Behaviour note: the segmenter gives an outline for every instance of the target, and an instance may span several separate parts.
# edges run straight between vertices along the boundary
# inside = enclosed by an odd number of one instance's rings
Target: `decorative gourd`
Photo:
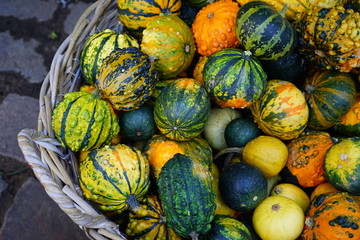
[[[305,215],[301,207],[294,201],[289,198],[282,196],[270,196],[261,202],[255,209],[252,217],[252,221],[255,232],[259,235],[261,239],[272,240],[293,240],[300,236],[302,232],[304,225]]]
[[[337,133],[348,136],[360,136],[360,93],[360,92],[356,93],[355,101],[348,112],[342,117],[340,122],[337,123],[334,127],[334,129]]]
[[[170,83],[176,79],[170,79],[168,80],[161,80],[159,81],[155,84],[155,88],[150,97],[147,103],[152,106],[155,106],[155,103],[160,93],[166,85]]]
[[[310,187],[314,187],[326,181],[323,164],[324,162],[325,155],[328,150],[334,143],[331,138],[329,134],[325,132],[315,132],[315,133],[308,135],[301,136],[290,141],[287,146],[288,148],[289,155],[286,163],[286,167],[290,174],[295,177],[299,185],[305,188]]]
[[[222,197],[225,203],[231,208],[237,211],[244,212],[249,211],[253,209],[261,202],[267,197],[267,186],[268,182],[261,170],[255,166],[252,165],[245,162],[237,162],[230,165],[226,166],[220,175],[219,182],[219,190]]]
[[[317,71],[306,79],[304,84],[305,96],[306,101],[309,107],[309,114],[308,127],[317,130],[323,130],[332,127],[341,120],[341,119],[350,109],[356,98],[356,90],[355,83],[349,74],[332,71]]]
[[[194,38],[188,25],[176,15],[161,15],[148,22],[143,33],[142,41],[140,46],[142,51],[150,56],[155,57],[155,67],[158,72],[161,79],[169,79],[175,77],[180,73],[186,70],[190,65],[194,56],[196,49]]]
[[[286,56],[288,54],[295,49],[297,41],[297,36],[296,31],[292,25],[283,17],[284,13],[276,11],[272,6],[265,2],[259,1],[251,1],[241,6],[241,7],[236,16],[235,28],[236,34],[241,46],[245,48],[245,50],[249,51],[257,58],[265,60],[276,60]],[[287,10],[285,6],[284,11]]]
[[[207,141],[199,136],[187,141],[178,141],[172,140],[160,134],[161,135],[155,135],[150,139],[148,141],[143,151],[147,157],[155,177],[159,177],[158,176],[164,164],[173,157],[176,153],[180,153],[186,155],[195,161],[202,163],[210,168],[212,161],[212,150]]]
[[[152,1],[148,0],[117,0],[117,9],[119,20],[129,29],[135,32],[140,33],[145,29],[147,23],[152,19],[162,14],[167,14],[180,15],[181,4],[181,0],[156,0]]]
[[[272,177],[278,174],[282,169],[285,166],[288,155],[288,150],[286,146],[282,141],[277,138],[270,136],[258,136],[252,140],[247,143],[244,148],[242,153],[242,157],[244,161],[259,168],[264,174],[266,178]]]
[[[360,38],[358,33],[360,13],[351,9],[345,10],[345,8],[341,6],[337,6],[332,8],[324,8],[315,6],[307,11],[307,13],[295,26],[299,34],[299,48],[300,52],[311,64],[319,66],[324,69],[331,70],[337,70],[343,72],[348,72],[352,69],[360,66],[360,53],[358,50],[360,46]]]
[[[145,197],[141,204],[139,209],[135,211],[131,210],[129,213],[129,223],[127,224],[126,233],[129,236],[134,239],[152,239],[175,240],[181,240],[182,238],[173,230],[167,226],[166,218],[164,214],[160,203],[157,196],[154,194]]]
[[[211,3],[201,9],[198,13],[192,25],[192,32],[194,36],[197,48],[198,54],[205,56],[209,56],[214,53],[224,48],[232,48],[237,46],[239,42],[235,33],[235,28],[234,24],[237,13],[240,9],[239,5],[235,2],[231,0],[220,0]]]
[[[224,107],[243,108],[248,107],[258,100],[263,93],[265,88],[267,77],[259,61],[248,51],[244,51],[239,49],[225,48],[211,55],[206,62],[203,71],[203,76],[205,87],[210,95],[220,107]]]
[[[308,105],[307,105],[303,94],[294,84],[287,81],[277,80],[269,80],[261,98],[250,107],[252,113],[255,121],[263,132],[267,134],[278,138],[282,140],[289,140],[297,137],[302,133],[306,126],[308,120],[309,112]]]
[[[136,39],[129,35],[124,33],[118,33],[110,29],[106,29],[98,33],[93,34],[86,42],[81,52],[80,61],[80,68],[83,76],[88,84],[94,84],[96,79],[96,75],[104,59],[113,51],[117,48],[140,47]]]
[[[347,138],[340,141],[334,144],[327,152],[325,156],[324,165],[324,169],[327,180],[336,188],[340,190],[349,192],[352,195],[360,195],[360,138],[355,137],[353,138]]]
[[[227,147],[224,135],[224,132],[228,123],[236,118],[240,118],[241,114],[239,110],[230,108],[225,108],[213,107],[211,110],[210,115],[205,127],[204,132],[204,137],[212,148],[218,151],[225,149]]]
[[[312,201],[315,197],[316,196],[321,194],[332,193],[340,192],[340,190],[336,189],[332,184],[328,182],[324,182],[315,187],[315,188],[311,193],[310,197],[310,201]]]
[[[193,78],[198,81],[203,85],[204,85],[203,74],[203,70],[206,62],[208,58],[207,56],[200,56],[199,59],[196,64],[193,71]]]
[[[138,48],[131,47],[129,48],[118,49],[114,51],[104,60],[102,65],[99,70],[95,84],[102,93],[102,97],[109,100],[114,108],[118,110],[128,111],[140,108],[148,99],[152,93],[158,80],[158,74],[149,56],[144,53]]]
[[[360,206],[346,193],[343,192],[339,193],[318,194],[311,202],[306,215],[305,226],[301,238],[305,240],[322,239],[360,239]]]
[[[200,240],[217,240],[221,239],[234,240],[252,240],[251,234],[246,226],[241,222],[234,218],[228,216],[222,215],[215,215],[214,219],[211,225],[211,229],[205,234],[200,236]]]
[[[154,112],[155,122],[161,133],[172,140],[183,141],[189,140],[200,135],[200,134],[204,129],[210,114],[210,99],[204,87],[197,81],[191,78],[180,78],[170,83],[162,90],[157,99]]]
[[[176,154],[175,156],[165,163],[158,178],[157,183],[160,198],[167,221],[169,227],[175,230],[179,235],[184,237],[189,236],[193,239],[198,239],[198,235],[205,233],[211,228],[210,224],[213,219],[216,207],[215,200],[215,194],[212,189],[212,175],[208,168],[184,155],[180,154]],[[173,193],[176,188],[176,194]]]
[[[127,138],[132,141],[139,141],[146,140],[150,139],[157,130],[156,125],[154,119],[153,107],[148,105],[144,105],[138,109],[121,113],[119,120],[121,129]]]
[[[139,203],[148,191],[150,184],[150,167],[147,159],[139,150],[130,146],[122,144],[114,146],[106,146],[102,148],[93,150],[88,154],[84,160],[80,162],[79,171],[79,181],[84,197],[96,204],[102,211],[113,211],[119,213],[130,208],[134,210],[139,207]]]
[[[305,212],[309,206],[310,200],[307,194],[299,187],[293,184],[287,183],[280,183],[273,188],[270,195],[272,196],[276,196],[278,195],[290,198],[291,199],[297,203],[303,210]]]
[[[234,119],[230,122],[227,125],[224,132],[224,136],[226,143],[228,147],[244,147],[247,143],[255,138],[260,136],[262,132],[254,122],[248,118],[242,117],[243,118],[238,118]]]
[[[54,108],[52,115],[52,125],[56,138],[61,142],[62,146],[70,149],[75,152],[80,151],[84,151],[99,148],[106,144],[109,144],[113,138],[117,135],[120,129],[117,117],[107,102],[100,99],[97,95],[85,92],[85,91],[66,93],[64,99]]]

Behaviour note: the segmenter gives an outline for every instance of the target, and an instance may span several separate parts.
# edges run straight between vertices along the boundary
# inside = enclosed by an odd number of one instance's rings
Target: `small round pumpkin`
[[[209,56],[223,48],[229,48],[236,47],[239,43],[237,38],[235,32],[234,24],[236,15],[240,8],[238,4],[231,0],[220,0],[211,3],[201,9],[198,13],[192,25],[192,30],[195,40],[197,47],[198,53],[204,56]]]
[[[305,212],[309,206],[310,200],[307,194],[299,187],[293,184],[287,183],[280,183],[273,188],[271,192],[271,196],[275,196],[278,195],[282,196],[287,197],[295,201],[303,210]]]

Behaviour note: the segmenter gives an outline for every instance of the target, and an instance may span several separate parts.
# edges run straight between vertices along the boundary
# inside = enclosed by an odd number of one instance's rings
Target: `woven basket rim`
[[[26,128],[19,132],[18,137],[18,142],[26,160],[31,167],[37,179],[40,181],[49,197],[56,202],[59,206],[80,228],[84,230],[88,238],[97,240],[112,239],[116,240],[123,239],[127,239],[126,235],[120,231],[118,225],[110,220],[101,212],[92,206],[82,195],[77,179],[77,171],[78,169],[76,157],[70,150],[63,148],[59,142],[55,139],[51,124],[52,111],[56,105],[63,97],[67,93],[76,90],[79,86],[81,77],[80,72],[79,59],[82,48],[88,37],[94,33],[99,32],[108,28],[115,29],[119,22],[116,6],[116,1],[112,0],[98,0],[87,8],[79,18],[72,32],[62,43],[57,50],[53,58],[50,69],[45,78],[42,84],[39,96],[39,113],[37,130]]]

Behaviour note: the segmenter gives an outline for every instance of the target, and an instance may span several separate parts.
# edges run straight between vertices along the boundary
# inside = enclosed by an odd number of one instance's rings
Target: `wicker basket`
[[[18,142],[26,160],[33,170],[35,175],[44,187],[47,193],[72,220],[84,230],[89,239],[103,240],[106,239],[127,239],[125,234],[120,231],[118,225],[109,219],[102,213],[97,210],[83,198],[78,184],[77,173],[77,161],[74,154],[66,148],[65,150],[55,138],[51,125],[51,118],[54,107],[63,97],[67,93],[78,89],[80,82],[80,78],[79,57],[83,46],[88,37],[92,34],[103,30],[107,28],[115,29],[119,21],[117,16],[116,1],[112,0],[99,0],[86,9],[86,10],[79,19],[73,31],[64,41],[60,46],[55,54],[50,70],[43,82],[40,93],[39,100],[40,110],[38,120],[38,129],[23,129],[18,135]]]

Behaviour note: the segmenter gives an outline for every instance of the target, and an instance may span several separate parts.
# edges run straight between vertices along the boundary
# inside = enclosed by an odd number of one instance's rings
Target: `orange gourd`
[[[235,33],[235,20],[237,13],[240,9],[239,4],[235,2],[230,0],[221,0],[209,4],[201,9],[196,16],[194,21],[192,25],[192,30],[197,48],[198,54],[205,56],[209,56],[213,53],[218,51],[221,49],[234,47],[238,45],[238,40]]]
[[[193,72],[193,78],[198,81],[203,85],[204,85],[203,72],[204,66],[208,57],[206,56],[200,56],[200,57],[195,66]]]
[[[319,184],[312,192],[310,196],[310,200],[314,199],[315,197],[315,196],[326,193],[334,193],[339,192],[341,191],[337,189],[329,182],[326,182]]]

